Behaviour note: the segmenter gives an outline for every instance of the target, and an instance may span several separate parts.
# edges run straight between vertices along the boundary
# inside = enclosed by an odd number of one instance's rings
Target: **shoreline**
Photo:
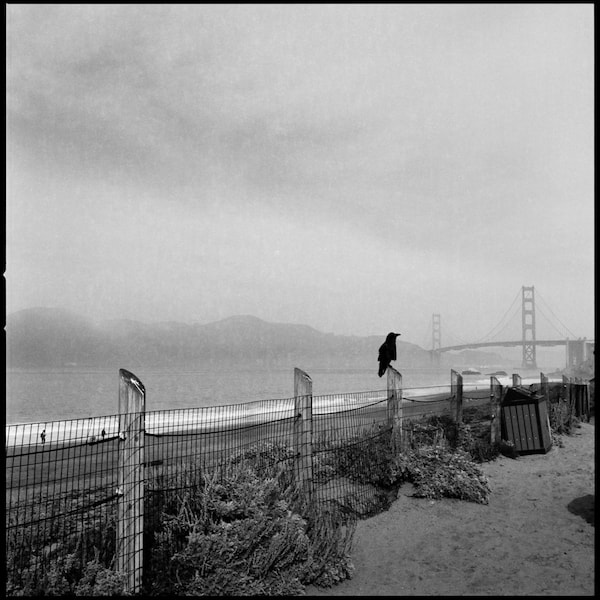
[[[243,403],[201,407],[161,409],[146,411],[146,434],[151,435],[188,434],[216,434],[228,427],[223,424],[235,422],[237,426],[257,426],[293,416],[294,397],[278,399],[256,400]],[[119,414],[111,414],[80,418],[5,424],[5,449],[11,449],[37,446],[39,451],[50,448],[55,449],[68,444],[92,444],[102,442],[101,433],[104,428],[107,439],[118,435]],[[322,417],[385,402],[387,390],[362,391],[313,396],[313,416]],[[439,405],[448,401],[451,393],[451,384],[402,388],[402,408],[405,416],[409,417],[428,412],[439,412]],[[463,398],[466,404],[481,404],[489,401],[490,389],[489,383],[479,382],[463,382]],[[46,429],[46,440],[44,444],[39,443],[40,433]],[[523,380],[524,385],[538,382]],[[551,380],[550,385],[560,383]]]

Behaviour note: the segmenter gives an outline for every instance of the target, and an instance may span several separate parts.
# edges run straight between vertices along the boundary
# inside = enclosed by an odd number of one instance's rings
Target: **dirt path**
[[[493,489],[488,506],[450,499],[434,501],[411,497],[413,486],[403,485],[396,500],[388,511],[358,524],[352,557],[355,568],[354,578],[329,589],[307,587],[306,594],[315,596],[392,595],[594,595],[594,568],[595,424],[582,423],[572,436],[560,436],[563,447],[553,446],[549,453],[523,456],[515,460],[501,456],[497,460],[481,465]]]

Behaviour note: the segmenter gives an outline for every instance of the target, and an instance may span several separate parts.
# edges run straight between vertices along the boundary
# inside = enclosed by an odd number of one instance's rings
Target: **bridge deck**
[[[441,352],[476,348],[500,346],[507,347],[512,347],[521,346],[525,343],[526,345],[547,346],[551,346],[566,345],[569,341],[570,343],[577,342],[594,343],[594,340],[573,340],[559,339],[557,340],[526,340],[524,343],[523,340],[495,342],[487,342],[471,343],[456,345],[441,347],[437,351]]]

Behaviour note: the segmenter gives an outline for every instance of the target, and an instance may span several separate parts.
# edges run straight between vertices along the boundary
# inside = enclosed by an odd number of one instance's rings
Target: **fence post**
[[[548,377],[542,372],[540,372],[540,391],[541,395],[545,398],[548,404],[548,411],[550,405],[549,390]]]
[[[585,417],[586,421],[589,422],[590,415],[589,406],[588,385],[586,381],[582,378],[580,378],[580,393],[581,397],[582,413]]]
[[[457,424],[462,423],[463,415],[463,375],[454,370],[451,370],[451,410]]]
[[[568,377],[564,375],[562,377],[562,392],[559,396],[564,399],[568,402],[570,402],[570,381]]]
[[[551,404],[549,387],[548,378],[543,372],[540,372],[540,390],[541,396],[545,399],[547,408],[546,412],[547,420],[547,427],[549,432],[552,432],[550,421]]]
[[[591,414],[590,405],[590,385],[589,381],[584,381],[582,390],[584,399],[584,404],[587,423],[590,421],[590,412]]]
[[[402,375],[390,365],[387,370],[387,423],[391,430],[391,436],[392,450],[394,454],[403,449],[403,434],[402,427],[403,423],[402,396]]]
[[[574,392],[576,412],[575,416],[581,419],[585,418],[589,423],[589,404],[587,392],[587,386],[582,378],[575,378]]]
[[[125,594],[135,594],[141,591],[143,571],[144,492],[144,441],[145,419],[145,388],[141,381],[133,374],[120,368],[119,403],[119,438],[118,483],[117,494],[119,494],[117,520],[116,560],[117,570],[125,575]]]
[[[572,379],[572,395],[574,407],[574,413],[576,417],[580,419],[582,414],[582,398],[580,392],[580,379],[576,377]]]
[[[491,411],[492,417],[490,435],[491,444],[495,444],[501,442],[501,428],[502,412],[501,404],[503,392],[502,387],[499,381],[495,376],[490,376],[490,385]]]
[[[294,444],[296,459],[295,463],[296,479],[299,488],[301,488],[309,495],[309,499],[312,494],[313,468],[312,459],[312,440],[313,434],[312,411],[312,380],[308,374],[295,367],[294,372],[294,389],[295,407],[294,430]]]
[[[512,386],[515,387],[520,387],[522,384],[521,376],[519,374],[515,373],[513,374],[512,375]]]
[[[561,400],[563,398],[567,405],[567,417],[566,422],[570,424],[573,416],[575,416],[575,406],[574,397],[573,380],[563,374],[562,379],[562,388],[560,396]],[[565,421],[563,418],[563,424]]]

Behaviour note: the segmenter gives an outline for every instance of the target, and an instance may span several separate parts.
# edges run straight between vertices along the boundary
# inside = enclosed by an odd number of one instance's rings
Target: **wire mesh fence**
[[[119,421],[113,416],[99,419],[87,419],[7,426],[5,459],[6,479],[6,555],[7,583],[17,589],[30,589],[46,576],[58,559],[64,561],[69,557],[82,564],[97,559],[109,564],[114,554],[115,504],[117,497],[114,476],[117,470],[118,447],[115,423]],[[92,433],[97,428],[98,435]]]
[[[119,533],[119,505],[123,496],[123,447],[125,436],[119,427],[124,415],[112,415],[97,418],[6,426],[6,516],[7,592],[39,590],[40,583],[49,580],[58,563],[63,570],[67,560],[74,579],[81,575],[87,563],[94,560],[107,568],[115,568]],[[208,476],[224,476],[227,465],[262,461],[264,469],[275,465],[292,475],[298,457],[296,397],[233,405],[151,412],[129,415],[132,422],[143,420],[143,452],[138,455],[143,471],[145,529],[151,532],[166,505],[183,491],[191,489]],[[361,478],[362,462],[345,459],[346,479],[336,476],[336,483],[325,490],[327,467],[323,457],[334,448],[358,448],[359,440],[381,437],[386,429],[386,391],[311,397],[314,415],[311,425],[312,442],[314,449],[313,482],[318,491],[314,498],[323,500],[343,497],[345,489]],[[135,518],[124,514],[126,524]]]
[[[310,410],[305,412],[297,397],[223,406],[120,414],[86,419],[6,426],[6,548],[7,592],[35,593],[52,578],[58,567],[77,580],[90,562],[107,569],[140,571],[129,587],[139,589],[144,564],[150,564],[153,536],[166,509],[181,498],[182,493],[203,486],[208,478],[224,478],[230,468],[251,463],[256,472],[267,478],[283,473],[289,485],[301,480],[315,502],[330,504],[353,517],[364,517],[391,503],[385,479],[395,435],[401,440],[403,452],[425,445],[446,443],[448,428],[443,425],[456,420],[456,390],[451,386],[399,390],[395,412],[391,410],[391,389],[308,397]],[[493,413],[489,386],[463,386],[461,420],[479,426],[488,438]]]

